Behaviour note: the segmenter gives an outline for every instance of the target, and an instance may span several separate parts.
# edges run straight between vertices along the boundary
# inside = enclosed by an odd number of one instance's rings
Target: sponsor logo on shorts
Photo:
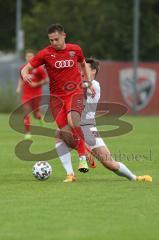
[[[74,66],[74,61],[72,60],[62,60],[60,61],[56,61],[55,63],[55,67],[58,68],[70,68]]]

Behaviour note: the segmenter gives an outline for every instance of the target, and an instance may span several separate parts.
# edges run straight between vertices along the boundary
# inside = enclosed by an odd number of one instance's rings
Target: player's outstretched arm
[[[88,81],[89,82],[84,84],[85,87],[90,89],[92,93],[92,96],[95,96],[96,92],[95,94],[95,90],[93,86],[92,87],[90,72],[87,64],[85,60],[81,63],[80,62],[81,66],[81,69],[84,75],[84,79]]]
[[[17,94],[20,94],[22,90],[23,85],[23,81],[21,77],[19,77],[18,82],[18,83],[16,91]]]
[[[89,69],[85,60],[81,63],[80,62],[82,72],[84,75],[84,79],[90,82],[91,82],[91,78]]]
[[[50,81],[49,80],[48,78],[44,79],[43,79],[38,82],[31,82],[30,84],[34,89],[34,87],[38,87],[46,84]]]
[[[29,73],[29,70],[32,70],[33,68],[30,63],[27,63],[21,71],[21,75],[24,81],[28,82],[30,85],[32,77]]]

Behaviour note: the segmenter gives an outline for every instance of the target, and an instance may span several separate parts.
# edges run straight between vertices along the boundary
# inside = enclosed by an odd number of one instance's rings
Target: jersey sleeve
[[[95,93],[96,102],[98,102],[100,98],[101,94],[101,90],[99,82],[96,82],[95,85],[95,89],[96,95]]]
[[[82,62],[80,63],[84,62],[85,59],[82,49],[78,46],[77,50],[78,62]]]
[[[92,86],[93,86],[95,91],[95,95],[92,99],[92,96],[89,95],[91,94],[87,95],[87,102],[90,103],[96,104],[95,103],[97,104],[99,102],[101,94],[100,86],[99,82],[98,82],[94,80],[92,82]]]
[[[35,68],[39,67],[39,66],[44,64],[45,63],[44,60],[43,51],[41,51],[37,53],[29,62],[33,68]]]

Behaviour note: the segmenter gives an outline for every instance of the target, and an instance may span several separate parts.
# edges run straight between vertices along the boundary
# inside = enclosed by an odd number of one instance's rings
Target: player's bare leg
[[[133,181],[141,181],[150,182],[152,181],[152,177],[148,175],[142,176],[137,176],[132,173],[123,163],[114,161],[111,155],[111,154],[106,146],[101,146],[103,147],[99,147],[92,149],[92,153],[103,165],[103,166],[117,174],[117,175],[125,177],[130,180]]]
[[[42,118],[42,117],[41,113],[39,109],[35,110],[33,113],[35,118],[39,120],[43,119]]]
[[[28,103],[24,103],[23,106],[24,118],[23,122],[24,120],[25,135],[24,139],[25,138],[27,140],[31,139],[31,129],[30,124],[31,126],[30,118],[30,114],[29,114],[31,110],[30,105]]]
[[[32,106],[33,114],[35,119],[39,120],[39,125],[41,126],[45,125],[43,123],[43,118],[41,113],[40,108],[41,97],[39,96],[35,97],[37,98],[32,99]]]
[[[33,112],[35,119],[39,120],[39,125],[41,126],[45,125],[44,124],[41,112],[40,113],[40,109],[38,109]]]
[[[71,150],[76,148],[76,144],[77,144],[70,130],[71,130],[69,126],[65,126],[62,130],[57,130],[55,135],[56,139],[56,145],[55,143],[56,150],[58,154],[60,160],[67,174],[67,176],[64,182],[71,182],[76,181],[76,177],[73,170],[72,163],[71,154]],[[91,168],[95,168],[96,166],[96,164],[91,153],[89,153],[91,158],[87,158],[88,163]],[[90,152],[90,149],[89,150]],[[91,161],[93,162],[90,162]]]
[[[78,153],[80,162],[79,165],[79,171],[84,173],[89,171],[89,169],[86,158],[87,150],[85,146],[84,137],[82,129],[80,125],[81,116],[80,115],[77,111],[70,111],[67,115],[67,117],[68,123],[71,128],[73,135],[77,142],[76,148]]]
[[[71,155],[70,151],[71,151],[70,149],[64,141],[56,136],[56,142],[55,147],[56,145],[56,150],[60,159],[61,162],[67,174],[67,176],[65,180],[64,181],[65,183],[69,182],[73,182],[76,181],[76,177],[73,170],[72,163]]]
[[[25,139],[27,140],[31,139],[30,125],[30,116],[29,115],[25,115],[24,120],[24,125],[26,133],[25,134]]]

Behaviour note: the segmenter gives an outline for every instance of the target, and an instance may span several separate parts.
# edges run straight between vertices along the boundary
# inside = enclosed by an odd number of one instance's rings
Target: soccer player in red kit
[[[88,172],[88,167],[86,159],[86,155],[87,151],[83,137],[83,133],[81,129],[80,124],[81,113],[83,109],[83,90],[81,86],[81,76],[79,68],[79,64],[85,74],[85,78],[88,82],[88,86],[90,82],[91,83],[89,72],[82,50],[78,45],[74,44],[70,44],[65,42],[66,34],[65,34],[63,26],[59,24],[52,24],[48,29],[48,37],[51,44],[37,53],[34,58],[30,60],[28,64],[22,69],[21,73],[25,82],[30,82],[30,78],[29,71],[34,68],[38,67],[44,63],[50,80],[50,106],[52,114],[58,126],[61,130],[63,139],[67,136],[66,131],[70,131],[70,129],[76,140],[76,147],[79,157],[80,162],[79,167],[79,171],[84,172]],[[90,90],[93,92],[94,91],[90,83]]]
[[[30,116],[29,112],[33,111],[34,115],[34,117],[40,121],[41,124],[42,120],[42,117],[39,106],[40,106],[40,102],[42,93],[42,85],[48,82],[48,80],[46,72],[44,68],[44,67],[41,66],[37,68],[29,71],[30,77],[30,82],[27,82],[23,81],[23,77],[20,75],[16,92],[21,95],[21,101],[23,105],[24,115],[24,125],[26,133],[25,135],[25,139],[29,139],[31,138],[30,121]],[[29,49],[25,51],[25,56],[26,62],[29,62],[34,56],[35,55],[33,50]],[[20,66],[20,70],[22,70],[25,65]]]

